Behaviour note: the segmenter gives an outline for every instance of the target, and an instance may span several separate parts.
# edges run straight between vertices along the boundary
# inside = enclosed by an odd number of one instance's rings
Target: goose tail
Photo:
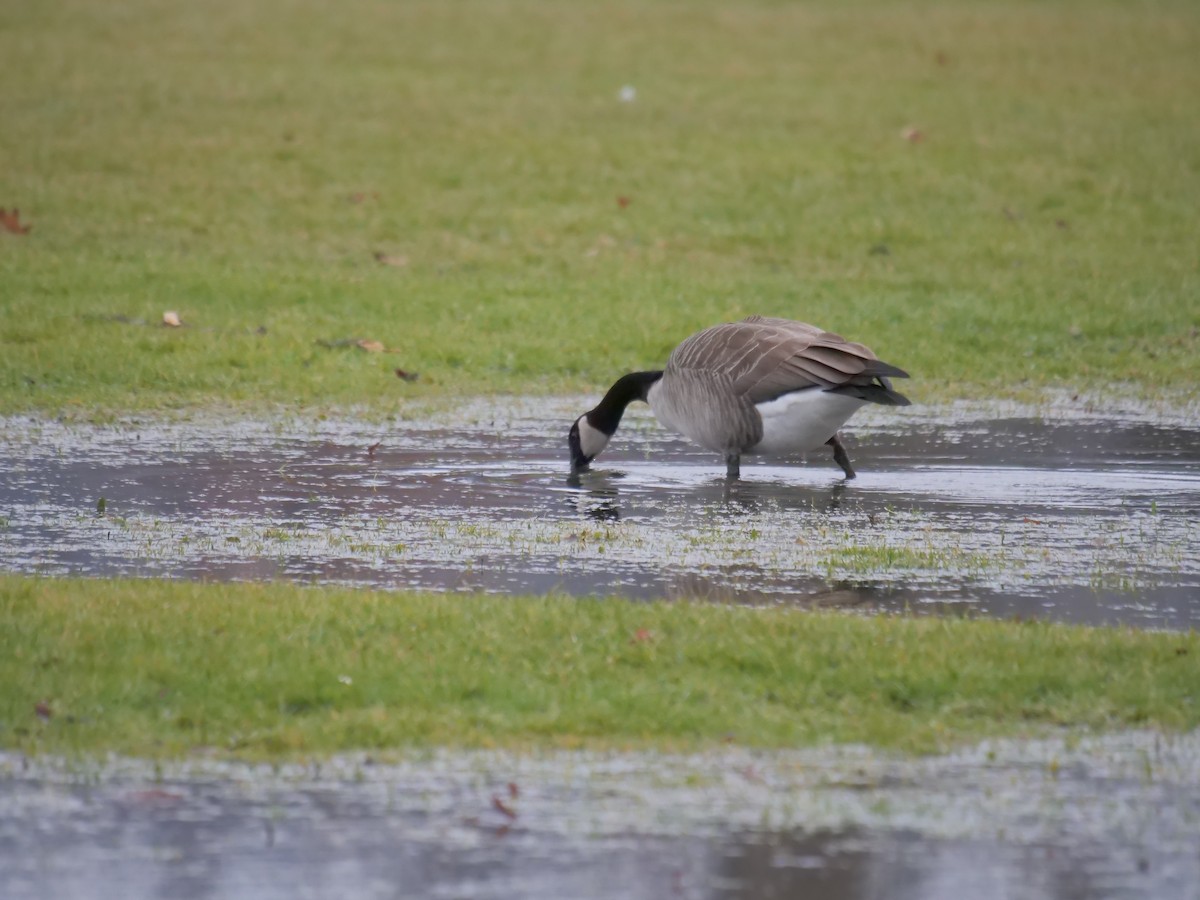
[[[892,388],[891,384],[887,377],[877,376],[873,381],[866,383],[850,383],[827,389],[828,393],[840,394],[880,405],[901,407],[911,405],[909,398]]]

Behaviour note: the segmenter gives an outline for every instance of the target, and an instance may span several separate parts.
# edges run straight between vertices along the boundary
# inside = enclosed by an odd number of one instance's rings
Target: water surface
[[[824,452],[787,464],[746,464],[741,482],[727,484],[719,460],[666,433],[646,414],[633,414],[593,471],[571,479],[566,466],[565,428],[583,401],[483,401],[425,420],[370,424],[342,421],[126,423],[111,427],[72,427],[30,420],[6,419],[0,449],[0,567],[16,572],[216,579],[285,579],[389,588],[701,598],[754,603],[796,603],[876,611],[959,612],[1179,628],[1200,625],[1200,425],[1183,417],[1080,414],[1050,416],[965,407],[858,415],[846,437],[860,477],[847,483]]]
[[[942,757],[903,759],[852,747],[769,753],[733,749],[696,756],[644,754],[441,752],[385,764],[357,755],[313,765],[273,767],[198,761],[163,765],[117,759],[94,765],[0,755],[0,895],[11,900],[93,898],[405,898],[720,898],[819,897],[823,900],[1113,900],[1194,898],[1200,873],[1200,734],[1172,738],[1132,734],[1078,741],[996,742]]]

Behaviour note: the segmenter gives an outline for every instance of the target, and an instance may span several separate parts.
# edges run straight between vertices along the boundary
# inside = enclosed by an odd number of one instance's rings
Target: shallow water
[[[1079,741],[997,742],[943,757],[906,760],[851,747],[765,754],[736,749],[697,756],[568,753],[522,756],[492,752],[434,754],[387,764],[350,756],[314,766],[272,767],[197,761],[165,766],[117,758],[96,766],[0,755],[0,896],[7,898],[260,898],[331,897],[724,898],[819,897],[825,900],[1002,900],[1192,899],[1200,876],[1200,734],[1168,738],[1133,734]]]
[[[740,483],[726,484],[720,461],[663,432],[647,414],[633,414],[593,471],[573,480],[565,467],[565,428],[583,401],[482,401],[423,421],[370,425],[347,421],[127,423],[111,427],[78,427],[20,418],[0,421],[0,568],[24,572],[221,579],[283,579],[384,587],[668,597],[846,607],[861,610],[959,612],[1178,628],[1200,626],[1200,423],[1183,416],[1158,417],[966,407],[860,414],[847,438],[860,477],[847,483],[823,452],[789,465],[746,463]]]

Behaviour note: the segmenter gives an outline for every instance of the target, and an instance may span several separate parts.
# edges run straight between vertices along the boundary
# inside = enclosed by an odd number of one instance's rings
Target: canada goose
[[[905,371],[879,360],[869,348],[804,322],[753,315],[739,322],[716,325],[693,335],[675,347],[662,371],[631,372],[615,382],[598,405],[581,416],[571,426],[568,437],[573,472],[584,470],[603,451],[616,431],[628,404],[636,400],[647,402],[661,423],[725,457],[728,479],[739,478],[741,455],[777,456],[810,451],[824,444],[832,446],[834,458],[850,480],[856,476],[837,430],[866,402],[905,407],[911,401],[891,388],[889,377],[908,377]]]

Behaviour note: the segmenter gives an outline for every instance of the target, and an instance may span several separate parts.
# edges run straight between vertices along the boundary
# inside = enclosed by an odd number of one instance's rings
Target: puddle
[[[430,420],[373,425],[342,421],[127,423],[114,427],[80,427],[15,417],[0,422],[0,569],[23,572],[217,579],[278,579],[395,588],[699,598],[751,603],[796,603],[874,611],[959,612],[1170,628],[1200,627],[1200,421],[1183,415],[1140,416],[964,406],[859,415],[848,440],[860,478],[846,484],[823,453],[792,466],[747,463],[741,483],[726,485],[719,461],[664,432],[646,412],[633,413],[596,469],[574,481],[567,476],[564,430],[586,400],[475,402]]]
[[[820,897],[826,900],[955,900],[959,898],[1049,900],[1194,897],[1200,870],[1200,732],[1171,738],[1135,733],[1079,741],[997,742],[943,757],[904,760],[853,747],[767,753],[736,749],[695,756],[568,753],[520,756],[496,752],[440,753],[385,764],[348,756],[315,766],[264,766],[198,761],[162,765],[119,758],[91,765],[0,754],[0,895],[9,898],[265,898],[328,897],[727,898]]]

